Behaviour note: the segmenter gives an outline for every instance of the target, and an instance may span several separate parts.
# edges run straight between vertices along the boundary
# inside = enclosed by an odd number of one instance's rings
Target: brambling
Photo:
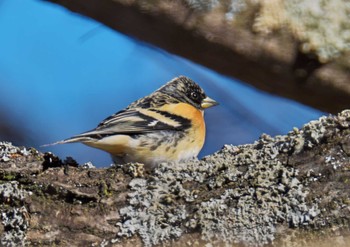
[[[80,142],[89,146],[103,150],[111,154],[114,162],[117,164],[123,164],[131,162],[137,162],[142,163],[147,167],[151,168],[161,162],[179,162],[189,160],[197,156],[204,144],[206,129],[205,131],[204,109],[217,105],[216,101],[206,96],[202,88],[189,78],[181,76],[172,80],[151,94],[132,103],[124,109],[112,115],[101,122],[96,128],[92,130],[55,143],[53,144],[59,144]]]

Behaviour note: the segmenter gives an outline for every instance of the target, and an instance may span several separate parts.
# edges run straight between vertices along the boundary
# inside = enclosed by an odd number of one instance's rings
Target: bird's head
[[[216,101],[207,96],[202,88],[191,79],[184,76],[179,77],[175,78],[163,86],[159,89],[157,91],[167,95],[179,101],[180,102],[187,103],[192,105],[198,109],[202,110],[219,104]]]

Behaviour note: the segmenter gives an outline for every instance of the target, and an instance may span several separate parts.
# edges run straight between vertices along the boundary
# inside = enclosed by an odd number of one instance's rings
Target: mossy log
[[[155,245],[170,246],[327,246],[349,246],[350,206],[350,109],[335,116],[324,117],[306,124],[302,129],[294,129],[286,135],[273,137],[264,134],[255,143],[238,146],[225,145],[221,150],[199,161],[195,160],[182,164],[161,164],[152,171],[145,170],[142,164],[130,164],[121,167],[95,168],[88,164],[79,166],[71,157],[63,161],[50,153],[43,154],[32,148],[17,147],[5,142],[0,143],[0,209],[1,213],[0,236],[0,246],[151,246]]]

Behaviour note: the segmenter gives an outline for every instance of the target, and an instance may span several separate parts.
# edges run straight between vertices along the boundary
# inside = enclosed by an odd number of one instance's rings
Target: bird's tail
[[[73,143],[78,142],[90,142],[94,140],[95,139],[88,136],[77,135],[67,139],[52,143],[48,144],[41,145],[41,147],[45,147],[52,146],[59,144]]]

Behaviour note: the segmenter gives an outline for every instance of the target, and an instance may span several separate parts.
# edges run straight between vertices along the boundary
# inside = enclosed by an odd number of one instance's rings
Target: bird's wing
[[[95,131],[100,132],[108,132],[124,134],[130,133],[131,134],[136,134],[146,132],[152,132],[158,130],[183,130],[188,120],[182,117],[163,111],[151,108],[147,109],[141,108],[135,108],[121,111],[109,117],[103,121],[99,124]]]
[[[163,130],[168,130],[179,131],[184,130],[190,127],[190,120],[167,112],[154,109],[135,108],[121,111],[107,118],[98,125],[95,129],[72,137],[57,143],[81,142],[99,139],[112,135],[123,134],[130,135],[135,134],[139,134]]]

